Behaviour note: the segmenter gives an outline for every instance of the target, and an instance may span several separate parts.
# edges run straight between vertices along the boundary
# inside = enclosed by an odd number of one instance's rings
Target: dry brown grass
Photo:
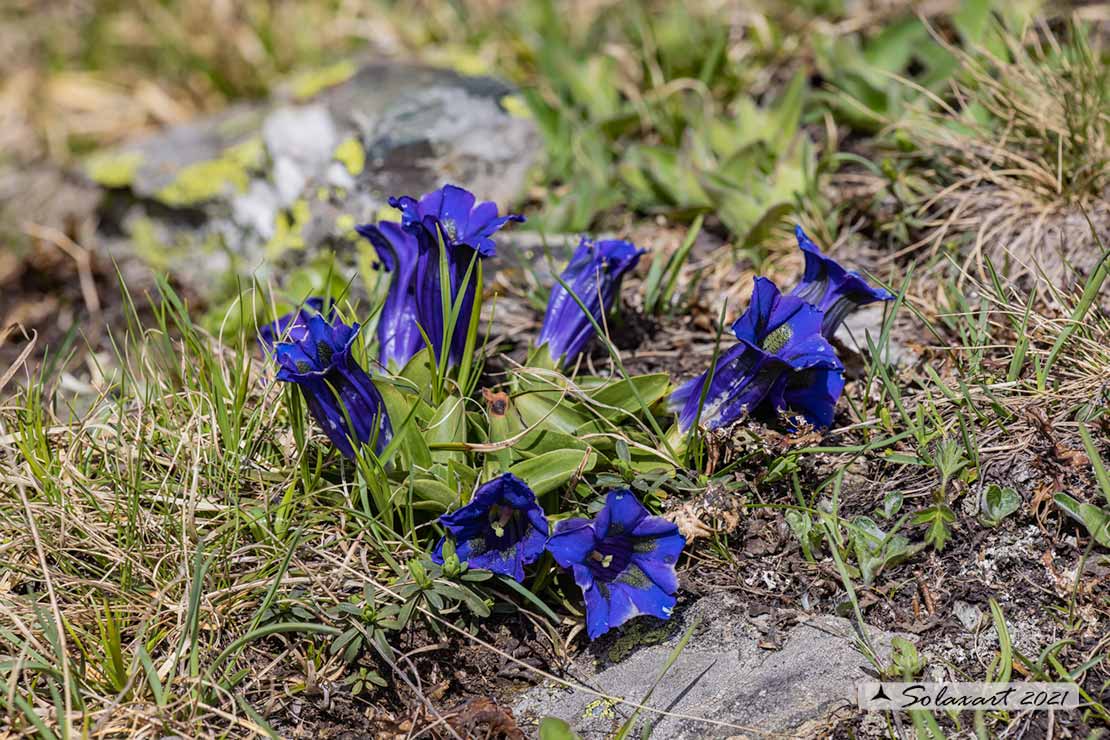
[[[1064,42],[1044,24],[1032,29],[1024,42],[1006,35],[1005,59],[982,48],[972,54],[948,44],[962,71],[952,82],[953,105],[932,96],[933,108],[891,125],[904,131],[919,153],[911,157],[925,165],[914,174],[922,181],[920,200],[912,206],[922,236],[902,251],[903,255],[926,247],[934,254],[951,240],[964,244],[963,255],[982,280],[989,279],[985,263],[988,258],[1005,278],[1022,279],[1042,272],[1054,287],[1067,290],[1090,274],[1103,255],[1103,245],[1110,244],[1110,73],[1099,63],[1100,51],[1088,49],[1086,36],[1073,28]]]

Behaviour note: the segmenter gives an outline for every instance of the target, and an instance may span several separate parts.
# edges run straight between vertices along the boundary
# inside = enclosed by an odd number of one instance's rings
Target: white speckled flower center
[[[762,349],[772,354],[779,352],[792,337],[793,331],[789,324],[784,323],[766,336],[760,345]]]

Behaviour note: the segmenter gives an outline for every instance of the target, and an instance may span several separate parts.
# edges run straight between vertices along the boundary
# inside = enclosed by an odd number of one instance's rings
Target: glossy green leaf
[[[583,451],[590,447],[588,443],[575,436],[548,429],[536,429],[526,434],[511,448],[514,457],[534,457],[548,452],[562,450],[579,450]]]
[[[424,437],[430,447],[438,443],[465,443],[467,439],[466,428],[465,405],[462,399],[454,396],[448,396],[436,410],[429,422]],[[431,456],[433,461],[444,462],[451,460],[465,461],[465,454],[459,451],[441,450],[433,450]]]
[[[383,382],[374,382],[381,394],[393,427],[394,434],[400,437],[399,448],[400,458],[398,462],[401,467],[410,467],[414,466],[425,468],[432,464],[432,456],[415,418],[411,419],[407,425],[402,428],[404,420],[408,418],[414,403],[422,403],[417,396],[403,393],[391,384]],[[418,409],[416,416],[421,415]]]
[[[569,397],[565,397],[558,391],[522,392],[512,398],[512,403],[526,427],[532,427],[538,424],[542,428],[570,434],[574,434],[579,429],[588,425],[591,421],[590,417],[578,409]]]
[[[649,408],[663,397],[670,385],[670,377],[665,372],[647,375],[635,376],[609,384],[595,391],[589,392],[589,396],[599,404],[635,414],[640,413],[641,407],[634,391],[638,391],[640,397]],[[598,408],[597,412],[608,418],[613,419],[623,416],[622,412],[612,409]]]
[[[460,503],[460,495],[438,479],[417,478],[412,480],[412,484],[414,497],[422,500],[434,502],[445,508],[451,508]]]
[[[597,453],[574,450],[556,450],[522,461],[512,466],[509,470],[528,484],[538,496],[557,489],[569,480],[579,471],[590,471],[596,463]]]
[[[408,362],[398,375],[412,382],[415,388],[422,392],[431,388],[435,374],[435,368],[429,351],[426,347],[415,354]]]

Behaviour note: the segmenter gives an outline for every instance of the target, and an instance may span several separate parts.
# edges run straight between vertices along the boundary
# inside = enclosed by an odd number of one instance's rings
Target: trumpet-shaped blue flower
[[[833,348],[821,333],[823,314],[817,307],[796,296],[782,295],[769,279],[757,277],[749,309],[732,325],[739,343],[719,357],[702,409],[701,424],[711,429],[728,425],[746,413],[786,411],[801,415],[816,426],[828,426],[832,423],[836,401],[843,389],[842,366]],[[689,429],[697,416],[699,402],[710,372],[706,372],[675,390],[670,399],[671,407],[678,412],[680,428]]]
[[[325,300],[321,297],[308,297],[300,308],[258,328],[258,342],[266,354],[272,354],[276,344],[280,341],[296,341],[306,335],[308,318],[316,314],[325,314],[324,308]],[[328,314],[329,318],[334,315],[334,308],[329,306]]]
[[[847,270],[831,258],[824,255],[816,244],[808,238],[801,226],[795,226],[795,234],[799,248],[804,252],[805,266],[802,280],[790,294],[817,306],[824,313],[820,333],[830,340],[845,317],[860,307],[873,302],[893,300],[894,296],[886,289],[872,287],[863,276],[856,272]]]
[[[559,565],[572,570],[576,582],[582,590],[586,608],[587,633],[591,640],[641,614],[669,619],[676,602],[675,595],[678,586],[675,565],[685,545],[685,540],[674,523],[660,517],[652,516],[628,489],[609,492],[605,505],[594,520],[570,519],[558,523],[546,547]]]
[[[443,351],[445,318],[442,303],[439,246],[441,240],[446,253],[451,307],[462,293],[461,307],[451,338],[448,354],[449,362],[455,364],[461,360],[478,282],[476,259],[495,256],[495,246],[492,236],[509,221],[523,222],[525,217],[513,214],[499,216],[496,204],[489,202],[476,203],[475,195],[464,189],[453,185],[446,185],[427,194],[418,201],[408,196],[390,198],[390,204],[402,212],[402,227],[416,237],[419,246],[415,274],[415,296],[417,319],[433,346],[438,361]],[[467,279],[472,262],[475,266]]]
[[[391,438],[391,426],[382,397],[363,368],[351,356],[351,348],[359,329],[359,324],[348,326],[338,319],[327,320],[317,313],[309,317],[294,331],[289,331],[289,341],[278,342],[275,349],[275,358],[279,366],[278,380],[298,384],[313,417],[331,440],[346,457],[355,457],[355,445],[373,441],[379,453]]]
[[[416,298],[417,286],[416,278],[419,253],[419,244],[416,237],[396,222],[381,222],[376,225],[362,225],[355,227],[358,233],[369,240],[377,254],[383,269],[391,274],[389,289],[379,317],[377,332],[379,343],[379,359],[382,365],[388,367],[391,361],[400,369],[425,345],[419,330]]]
[[[511,473],[507,473],[480,486],[470,503],[451,513],[441,516],[439,520],[455,543],[458,559],[467,561],[470,567],[505,574],[520,582],[524,579],[523,566],[534,562],[542,555],[549,531],[547,520],[532,491],[526,483]],[[445,536],[438,543],[432,554],[433,561],[442,565]]]
[[[600,324],[604,313],[610,308],[618,295],[624,274],[635,267],[644,251],[630,242],[617,240],[603,240],[595,243],[584,236],[560,277],[573,292],[573,297],[561,284],[553,285],[538,342],[541,346],[546,343],[551,359],[568,365],[572,364],[595,334],[594,326],[574,297],[578,298],[589,310],[589,314]]]

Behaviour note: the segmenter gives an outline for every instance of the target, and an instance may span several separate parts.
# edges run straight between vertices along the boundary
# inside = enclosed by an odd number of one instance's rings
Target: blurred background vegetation
[[[836,235],[826,179],[857,158],[860,137],[879,137],[865,156],[875,174],[895,182],[900,176],[875,153],[909,154],[921,146],[925,125],[905,126],[907,116],[953,102],[963,109],[944,125],[998,131],[1009,113],[976,98],[1029,91],[1008,88],[992,64],[1045,63],[1086,69],[1092,99],[1074,98],[1105,140],[1106,60],[1091,56],[1086,32],[1031,50],[1030,33],[1058,35],[1065,24],[1104,21],[1105,7],[1058,8],[1044,15],[1034,0],[911,3],[820,0],[792,3],[699,1],[686,3],[529,0],[456,2],[198,0],[59,2],[15,0],[0,10],[2,149],[10,164],[71,163],[95,148],[289,85],[310,89],[344,73],[353,58],[363,56],[417,59],[469,72],[501,75],[522,88],[522,102],[545,136],[548,157],[532,200],[544,204],[533,225],[551,231],[587,230],[614,210],[691,220],[698,212],[712,214],[741,248],[757,245],[782,215],[798,211],[823,240]],[[1096,195],[1105,181],[1105,161],[1078,168]],[[1087,140],[1065,150],[1072,159],[1087,156]],[[905,240],[913,224],[893,223],[886,227]]]

